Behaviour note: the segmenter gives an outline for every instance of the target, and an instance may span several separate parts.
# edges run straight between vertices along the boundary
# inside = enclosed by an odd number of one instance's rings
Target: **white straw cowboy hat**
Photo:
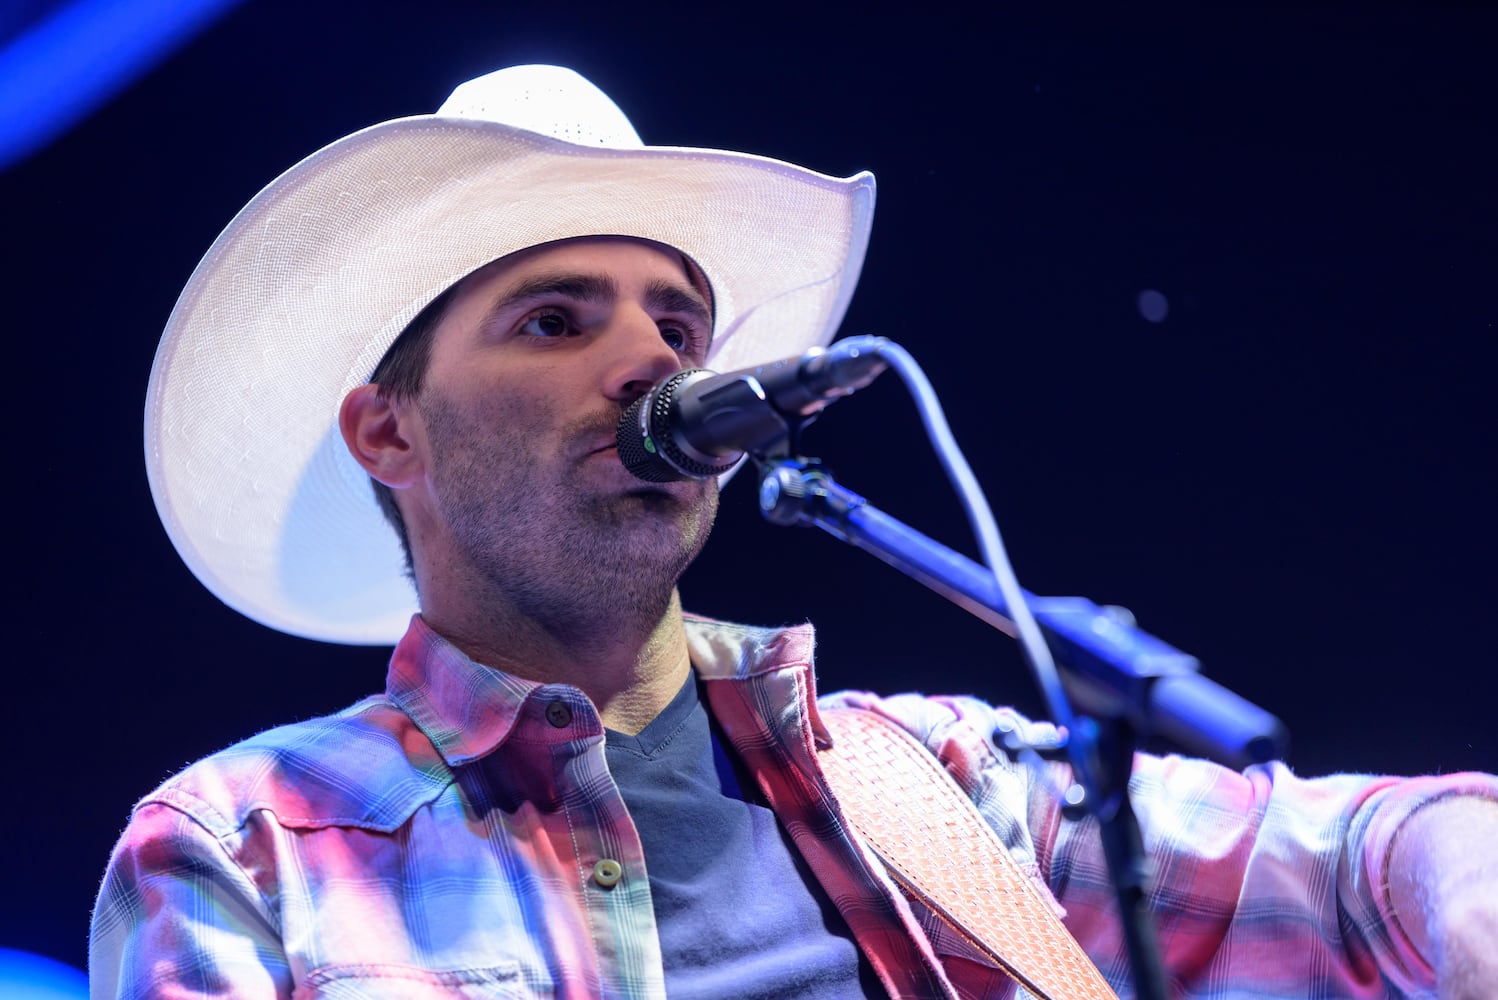
[[[839,179],[762,157],[718,150],[644,146],[617,105],[570,69],[523,65],[462,84],[437,113],[386,121],[339,140],[302,160],[260,192],[219,236],[189,280],[168,322],[153,366],[146,403],[145,444],[150,486],[168,535],[194,574],[225,603],[263,624],[295,635],[353,644],[396,642],[417,605],[398,540],[378,510],[367,475],[347,454],[335,422],[343,395],[366,381],[394,339],[420,309],[450,285],[492,259],[538,244],[591,234],[639,237],[678,248],[700,266],[714,294],[716,327],[708,364],[723,371],[791,355],[830,340],[848,305],[866,250],[875,192],[871,174]]]

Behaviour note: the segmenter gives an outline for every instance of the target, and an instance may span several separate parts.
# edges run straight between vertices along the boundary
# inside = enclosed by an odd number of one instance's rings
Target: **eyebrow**
[[[684,315],[701,324],[706,330],[711,331],[713,326],[713,317],[707,304],[701,296],[694,290],[661,280],[651,281],[646,290],[646,302],[648,306],[658,311]]]
[[[618,298],[617,283],[608,275],[556,271],[535,274],[518,283],[495,301],[488,310],[488,316],[492,317],[512,307],[533,299],[556,296],[597,304],[606,304]]]

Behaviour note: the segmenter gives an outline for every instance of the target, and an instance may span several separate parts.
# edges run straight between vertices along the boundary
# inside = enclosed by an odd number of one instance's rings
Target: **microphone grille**
[[[632,403],[622,414],[616,430],[617,445],[621,462],[636,477],[649,482],[665,482],[716,477],[736,465],[740,455],[720,456],[714,461],[705,461],[684,451],[672,430],[672,408],[677,390],[687,383],[714,374],[704,369],[688,369],[675,374]]]
[[[656,393],[652,392],[636,400],[621,414],[616,433],[618,451],[620,460],[629,471],[638,478],[650,482],[670,482],[687,478],[667,463],[658,453],[652,438],[647,435],[641,412]]]

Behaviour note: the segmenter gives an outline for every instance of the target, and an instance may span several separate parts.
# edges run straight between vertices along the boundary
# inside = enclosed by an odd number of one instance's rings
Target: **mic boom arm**
[[[1288,741],[1285,727],[1275,716],[1198,673],[1198,660],[1082,597],[1048,598],[1026,594],[1025,599],[1055,653],[1069,697],[1090,715],[1127,719],[1139,733],[1163,736],[1180,747],[1237,769],[1283,756]],[[861,496],[840,486],[820,467],[795,461],[768,462],[762,473],[759,502],[764,517],[776,524],[815,526],[875,556],[1008,635],[1015,632],[992,572],[874,507]]]

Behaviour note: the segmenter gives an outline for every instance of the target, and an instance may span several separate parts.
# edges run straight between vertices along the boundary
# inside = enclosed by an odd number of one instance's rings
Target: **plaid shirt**
[[[269,731],[200,762],[141,800],[111,859],[94,916],[90,962],[94,997],[662,997],[661,959],[641,844],[605,763],[601,723],[589,701],[574,687],[523,681],[471,662],[417,618],[393,655],[386,692],[332,716]],[[1197,997],[1369,997],[1430,991],[1431,972],[1395,925],[1383,889],[1392,834],[1399,821],[1431,797],[1461,790],[1498,797],[1498,780],[1478,775],[1404,781],[1346,776],[1305,782],[1278,765],[1239,775],[1198,761],[1141,756],[1134,779],[1135,802],[1157,874],[1154,901],[1167,968],[1179,993]],[[845,826],[816,762],[817,717],[808,627],[774,631],[696,620],[688,622],[693,664],[705,679],[710,708],[894,997],[1006,996],[1008,982],[921,908],[907,903]],[[1045,786],[1065,782],[1064,764],[1043,777],[996,753],[985,736],[1001,718],[1039,737],[1044,728],[971,699],[841,694],[827,701],[873,708],[900,723],[937,754],[1028,871],[1054,893],[1071,929],[1118,990],[1128,991],[1128,971],[1112,914],[1111,890],[1092,823],[1064,821]],[[623,875],[614,883],[604,859],[617,862]]]

